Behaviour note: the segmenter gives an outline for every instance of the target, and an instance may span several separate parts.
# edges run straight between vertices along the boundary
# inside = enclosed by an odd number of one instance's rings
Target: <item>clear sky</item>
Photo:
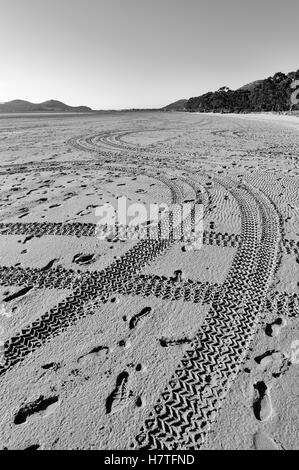
[[[87,105],[97,109],[141,107],[160,107],[178,99],[196,96],[224,85],[235,88],[254,80],[267,77],[278,71],[287,72],[299,69],[299,0],[294,0],[0,0],[0,102],[18,98],[38,102],[48,99],[57,99],[72,105]]]

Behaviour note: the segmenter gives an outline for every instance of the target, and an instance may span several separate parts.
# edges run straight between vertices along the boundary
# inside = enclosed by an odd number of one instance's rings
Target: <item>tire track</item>
[[[68,272],[64,269],[56,270],[56,274],[59,273],[57,282],[59,286],[68,286],[72,283],[74,289],[71,295],[31,324],[21,330],[21,332],[5,342],[3,354],[4,360],[0,367],[0,375],[2,375],[18,363],[24,360],[27,355],[32,353],[44,344],[49,341],[82,318],[94,311],[94,302],[106,303],[111,296],[125,285],[148,264],[160,256],[179,239],[180,227],[176,228],[175,222],[180,213],[177,204],[182,202],[182,193],[180,187],[169,180],[168,184],[172,191],[175,206],[170,206],[171,214],[167,217],[163,217],[158,225],[159,239],[146,239],[139,242],[104,270],[90,274],[80,279],[80,275]],[[46,283],[51,275],[51,271],[44,271],[40,281],[33,277],[41,273],[33,270],[31,284],[26,279],[27,285],[32,286],[32,282],[39,283]],[[75,233],[82,232],[90,234],[91,229],[94,230],[94,226],[90,224],[82,224],[71,227]],[[49,228],[57,230],[57,224],[51,224]],[[63,224],[58,224],[59,230],[63,229]],[[191,224],[191,216],[186,222]],[[5,266],[2,270],[7,274]],[[38,226],[44,230],[45,226]],[[163,177],[166,185],[167,179]],[[46,225],[47,230],[50,225]],[[36,231],[36,225],[33,226]],[[28,229],[25,234],[28,235]],[[21,227],[17,224],[17,228]]]
[[[25,223],[15,222],[9,223],[0,223],[0,235],[15,235],[32,236],[38,238],[45,236],[73,236],[78,238],[83,237],[95,237],[98,230],[101,230],[101,226],[93,223],[71,222],[73,223],[49,222],[31,222]],[[238,247],[241,242],[241,235],[231,234],[209,231],[203,231],[203,244],[206,245],[231,248]],[[174,199],[177,199],[177,194]]]
[[[199,449],[205,441],[225,397],[238,373],[256,329],[275,270],[279,251],[280,231],[278,215],[271,204],[262,193],[245,186],[241,188],[227,181],[218,179],[219,183],[224,185],[239,202],[242,220],[242,241],[227,278],[222,287],[218,298],[213,301],[205,322],[190,346],[154,408],[145,422],[132,447],[151,449]]]

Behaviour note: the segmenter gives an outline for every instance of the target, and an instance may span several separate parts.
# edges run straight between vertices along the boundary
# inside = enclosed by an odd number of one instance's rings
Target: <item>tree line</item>
[[[279,72],[272,77],[259,81],[236,90],[232,90],[227,87],[221,87],[217,92],[209,92],[198,97],[193,97],[188,100],[185,106],[185,110],[193,112],[231,112],[235,113],[258,112],[264,111],[265,112],[273,111],[280,112],[299,109],[299,105],[292,104],[291,96],[294,91],[291,86],[294,81],[299,79],[299,69],[298,71],[287,74]]]

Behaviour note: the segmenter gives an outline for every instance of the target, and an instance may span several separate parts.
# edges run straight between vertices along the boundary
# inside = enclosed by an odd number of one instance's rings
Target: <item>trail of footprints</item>
[[[115,387],[106,400],[106,414],[113,414],[118,412],[122,409],[130,404],[134,399],[136,407],[143,407],[145,403],[145,399],[140,396],[135,397],[131,389],[130,391],[131,375],[125,370],[120,373],[117,377]],[[152,311],[152,307],[144,307],[142,310],[131,317],[128,323],[129,330],[134,330],[142,320],[144,320]],[[122,340],[117,344],[120,346],[131,347],[130,334],[126,340]],[[136,364],[135,371],[139,372],[143,370],[142,364]],[[127,317],[123,317],[123,321],[127,322]]]
[[[272,398],[272,389],[276,381],[289,371],[292,366],[292,359],[291,359],[293,343],[292,343],[289,351],[276,349],[267,349],[262,353],[248,360],[250,365],[244,367],[244,372],[259,377],[256,381],[252,383],[252,413],[254,417],[261,425],[268,422],[275,416],[276,412],[273,407]],[[258,431],[253,435],[253,445],[255,450],[278,450],[283,447],[275,441],[267,432],[263,427],[259,427]],[[265,323],[263,334],[265,338],[275,338],[280,335],[282,331],[287,325],[287,321],[285,317],[281,316],[268,323]],[[295,341],[295,345],[298,351],[299,342]]]
[[[74,366],[61,383],[59,381],[55,385],[55,374],[51,382],[51,387],[52,393],[41,395],[32,400],[29,400],[22,404],[14,416],[13,421],[16,426],[20,426],[33,419],[38,420],[45,418],[56,412],[61,403],[61,395],[63,390],[68,388],[73,381],[82,380],[86,381],[90,379],[86,368],[91,364],[104,364],[109,355],[112,354],[115,348],[102,345],[93,347],[88,351],[77,358],[74,362]],[[115,380],[115,385],[110,394],[106,397],[104,405],[106,414],[111,415],[120,412],[124,408],[132,404],[137,407],[143,407],[146,403],[145,398],[133,392],[131,388],[132,380],[132,375],[143,372],[147,369],[141,364],[135,364],[128,363],[128,369],[124,370],[118,374]],[[126,344],[130,346],[130,331],[136,328],[144,318],[152,312],[151,307],[144,307],[142,310],[131,317],[128,323],[128,335],[127,339],[118,341],[117,346],[122,347]],[[41,365],[43,371],[40,375],[38,380],[41,380],[49,372],[58,373],[67,365],[62,362],[51,362]],[[25,450],[36,450],[41,447],[40,443],[30,445]],[[112,375],[111,369],[103,373],[108,377]],[[117,302],[118,299],[112,299],[111,302]],[[127,322],[127,317],[122,318]]]

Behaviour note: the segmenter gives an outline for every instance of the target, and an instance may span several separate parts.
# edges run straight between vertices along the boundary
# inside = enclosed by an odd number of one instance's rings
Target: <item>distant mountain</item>
[[[15,100],[8,102],[0,104],[0,113],[20,113],[43,112],[89,112],[93,110],[88,107],[84,106],[72,107],[74,106],[69,106],[62,102],[55,100],[51,100],[36,104],[28,101],[22,100]]]
[[[221,113],[234,112],[238,113],[247,112],[269,112],[273,111],[280,112],[299,109],[299,105],[295,105],[291,100],[291,96],[295,89],[290,86],[297,80],[299,80],[299,69],[295,72],[291,72],[287,75],[280,72],[276,73],[273,77],[269,77],[264,80],[258,80],[250,83],[236,90],[231,90],[227,87],[221,87],[217,92],[209,92],[201,96],[189,98],[185,106],[187,111],[196,112],[223,112]]]
[[[161,109],[161,110],[166,111],[185,111],[185,106],[188,101],[187,99],[181,99],[162,108]]]

